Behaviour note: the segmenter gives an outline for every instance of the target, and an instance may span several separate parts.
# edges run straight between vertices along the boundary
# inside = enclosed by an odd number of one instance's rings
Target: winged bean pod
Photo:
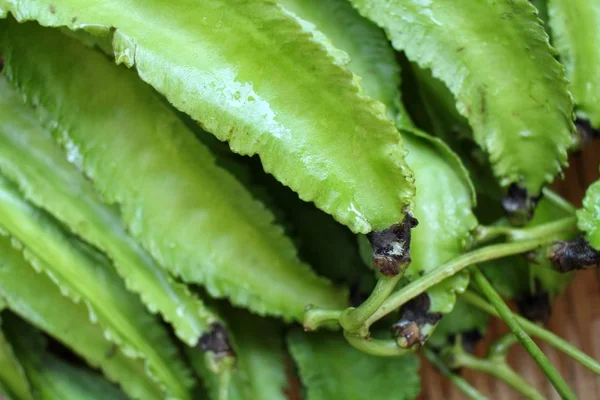
[[[497,0],[472,1],[436,0],[423,2],[419,0],[351,0],[359,11],[385,29],[395,48],[404,51],[408,57],[424,68],[431,68],[434,76],[445,82],[455,96],[459,112],[468,119],[473,129],[475,139],[488,154],[495,173],[502,186],[517,185],[529,196],[537,196],[544,184],[553,180],[567,160],[567,150],[573,141],[573,103],[568,91],[564,68],[553,58],[554,52],[538,18],[536,9],[526,0]]]
[[[387,228],[402,221],[414,191],[410,172],[403,159],[404,152],[400,138],[378,104],[362,95],[351,74],[341,67],[302,26],[273,0],[179,0],[176,5],[158,0],[117,1],[69,0],[54,1],[51,5],[41,0],[1,0],[0,17],[10,12],[20,21],[35,19],[45,26],[64,26],[74,30],[83,29],[100,36],[111,36],[116,61],[135,68],[142,79],[153,86],[178,108],[191,116],[221,140],[228,140],[233,151],[248,155],[258,154],[266,171],[297,192],[304,201],[311,201],[356,232],[366,233]]]
[[[121,347],[106,339],[102,327],[96,322],[91,322],[89,312],[84,304],[74,302],[62,294],[60,288],[45,274],[36,272],[20,251],[14,248],[9,238],[0,236],[0,260],[2,264],[0,271],[0,297],[6,304],[8,309],[30,323],[62,343],[84,359],[90,366],[101,369],[108,379],[119,384],[125,393],[134,399],[145,400],[158,400],[167,395],[162,388],[146,374],[143,362],[132,358],[124,353]]]
[[[308,304],[329,308],[344,307],[347,294],[316,275],[298,259],[293,244],[274,223],[272,213],[256,200],[235,178],[215,164],[214,156],[199,142],[185,125],[148,86],[136,79],[133,72],[114,65],[101,54],[58,32],[30,24],[23,26],[10,20],[2,24],[6,28],[3,43],[6,75],[30,104],[38,109],[38,115],[52,131],[54,137],[66,150],[68,158],[90,178],[108,203],[119,207],[127,229],[162,266],[186,282],[203,284],[213,297],[228,297],[234,304],[251,308],[255,312],[299,320]],[[80,111],[71,114],[67,109]]]

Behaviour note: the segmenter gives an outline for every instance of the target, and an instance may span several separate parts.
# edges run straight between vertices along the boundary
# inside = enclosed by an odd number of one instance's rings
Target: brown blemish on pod
[[[397,275],[410,263],[411,259],[410,253],[411,233],[411,229],[418,225],[418,221],[409,212],[402,223],[396,224],[385,230],[372,232],[367,237],[372,246],[373,250],[372,262],[374,267],[382,274],[389,277]]]
[[[218,323],[212,323],[210,332],[203,334],[200,338],[198,346],[202,351],[214,353],[216,359],[222,358],[228,356],[234,356],[235,354],[230,344],[227,332],[222,324]]]
[[[423,345],[429,337],[431,328],[442,318],[442,313],[431,313],[429,310],[431,306],[431,302],[428,294],[424,293],[404,304],[400,311],[401,315],[400,320],[392,326],[393,335],[402,343],[402,347],[410,348],[415,345]]]
[[[598,267],[600,266],[600,252],[591,247],[589,243],[581,236],[572,241],[562,241],[554,243],[551,248],[550,259],[554,267],[560,272],[565,273],[577,270]]]

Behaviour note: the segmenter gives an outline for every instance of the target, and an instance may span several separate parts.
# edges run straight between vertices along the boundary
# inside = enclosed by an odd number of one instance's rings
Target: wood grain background
[[[551,318],[546,327],[567,340],[594,358],[600,361],[600,272],[596,270],[589,270],[578,273],[569,289],[554,301]],[[600,143],[596,141],[585,149],[584,153],[570,158],[570,166],[565,173],[565,179],[553,185],[556,190],[576,205],[580,205],[587,185],[598,178],[598,166],[600,162]],[[600,399],[600,378],[563,354],[543,343],[535,340],[559,370],[580,399],[591,400]],[[509,361],[519,374],[536,387],[549,399],[561,399],[534,362],[520,345],[515,345],[509,355]],[[432,367],[427,361],[423,359],[422,376],[423,388],[420,399],[444,400],[463,399],[463,395]],[[517,394],[505,385],[483,374],[465,370],[463,376],[485,395],[494,400],[519,399]],[[494,320],[485,340],[477,345],[476,354],[483,355],[489,343],[494,339],[509,330],[502,321]]]

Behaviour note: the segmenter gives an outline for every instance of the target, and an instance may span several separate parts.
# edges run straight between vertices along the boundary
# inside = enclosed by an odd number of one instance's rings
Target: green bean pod
[[[414,0],[351,0],[356,8],[364,15],[384,28],[396,49],[404,51],[409,59],[432,71],[434,76],[444,82],[454,94],[459,112],[467,118],[474,131],[475,140],[487,152],[495,174],[503,187],[512,185],[530,199],[538,196],[543,185],[553,180],[567,160],[567,150],[574,141],[573,106],[564,69],[554,58],[554,51],[533,7],[528,0],[488,0],[476,1],[434,0],[425,2]]]
[[[15,249],[9,238],[0,236],[0,260],[2,264],[0,271],[0,297],[8,309],[68,347],[85,360],[92,367],[100,369],[108,379],[119,384],[124,392],[134,399],[145,400],[161,400],[166,394],[161,386],[147,375],[143,361],[134,359],[120,346],[106,339],[104,329],[96,322],[92,322],[86,305],[81,302],[76,303],[62,294],[60,289],[49,276],[35,271],[31,264],[26,260],[22,252]]]
[[[34,389],[35,398],[39,400],[100,400],[104,399],[125,400],[128,399],[123,393],[96,373],[70,364],[51,354],[46,348],[47,344],[45,339],[40,332],[29,326],[22,321],[12,317],[7,323],[6,330],[15,346],[16,352],[23,365],[26,374]]]
[[[215,164],[214,156],[196,138],[172,110],[129,70],[114,65],[101,54],[58,32],[31,24],[23,25],[10,20],[2,22],[3,32],[1,46],[5,60],[5,75],[31,105],[37,109],[38,115],[66,151],[68,159],[82,170],[109,204],[118,206],[128,231],[159,264],[186,282],[202,284],[213,297],[227,297],[236,304],[260,313],[300,320],[307,304],[328,308],[345,307],[347,300],[346,291],[317,276],[298,260],[293,244],[273,222],[273,214],[261,204],[232,176]]]
[[[586,239],[593,248],[600,251],[600,181],[597,181],[588,187],[583,203],[583,207],[577,213],[579,229],[585,234]]]
[[[444,143],[413,128],[401,102],[399,89],[400,83],[399,67],[392,49],[379,29],[342,1],[330,0],[320,2],[305,0],[286,0],[281,3],[295,11],[298,18],[306,18],[315,28],[324,37],[340,52],[347,55],[350,61],[346,67],[356,75],[365,93],[383,104],[388,114],[398,125],[408,152],[406,160],[413,171],[417,190],[414,203],[413,212],[420,224],[411,233],[411,254],[412,262],[404,274],[407,279],[413,280],[462,253],[470,240],[472,231],[478,223],[471,210],[475,205],[475,193],[467,172],[460,160]],[[450,312],[454,305],[457,293],[464,291],[469,282],[468,273],[462,273],[432,288],[427,295],[427,304],[419,313],[437,317]],[[426,340],[435,325],[427,323],[423,328],[421,340]],[[343,35],[348,26],[361,31],[362,35]],[[382,87],[395,89],[392,91],[382,91]]]
[[[266,171],[297,192],[304,201],[311,201],[357,233],[383,230],[403,221],[414,192],[411,174],[403,159],[404,152],[401,139],[379,105],[361,93],[352,75],[339,65],[309,33],[274,0],[179,0],[176,5],[159,0],[118,1],[62,0],[51,3],[39,0],[1,0],[0,17],[12,13],[19,21],[38,20],[41,25],[85,30],[99,36],[110,36],[116,61],[136,69],[140,77],[158,90],[176,107],[193,117],[202,127],[230,145],[235,152],[247,155],[259,155]]]
[[[569,83],[569,88],[575,100],[575,108],[579,117],[588,120],[594,128],[600,129],[600,4],[597,0],[548,0],[549,25],[552,33],[553,44],[558,51],[561,61],[565,66]]]
[[[138,294],[149,310],[159,312],[174,328],[179,337],[190,346],[196,345],[201,335],[210,334],[210,325],[218,321],[218,317],[205,307],[196,295],[191,294],[187,286],[177,282],[144,251],[141,247],[126,231],[117,209],[104,204],[91,183],[65,157],[62,151],[53,141],[48,131],[42,129],[33,111],[23,104],[17,93],[5,80],[0,79],[0,139],[3,144],[0,148],[0,172],[14,182],[29,201],[51,213],[79,237],[95,246],[111,259],[116,270],[124,280],[128,289]]]
[[[5,321],[0,319],[0,344],[0,394],[4,395],[10,400],[33,400],[34,397],[30,383],[25,373],[23,366],[18,358],[15,354],[13,347],[3,332]]]

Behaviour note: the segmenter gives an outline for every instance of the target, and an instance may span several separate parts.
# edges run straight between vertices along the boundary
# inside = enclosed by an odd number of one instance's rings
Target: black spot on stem
[[[199,344],[200,349],[207,352],[209,351],[215,353],[216,359],[235,354],[230,344],[227,332],[221,323],[212,323],[210,332],[204,334],[200,337]]]
[[[574,240],[566,242],[564,241],[556,242],[551,248],[550,260],[555,268],[560,272],[564,273],[576,270],[598,267],[600,266],[600,252],[595,249],[581,236]]]
[[[409,264],[411,260],[410,252],[411,234],[411,229],[418,225],[418,222],[409,212],[402,223],[396,224],[385,230],[373,232],[367,235],[367,237],[373,248],[372,262],[374,267],[385,276],[395,276]]]

